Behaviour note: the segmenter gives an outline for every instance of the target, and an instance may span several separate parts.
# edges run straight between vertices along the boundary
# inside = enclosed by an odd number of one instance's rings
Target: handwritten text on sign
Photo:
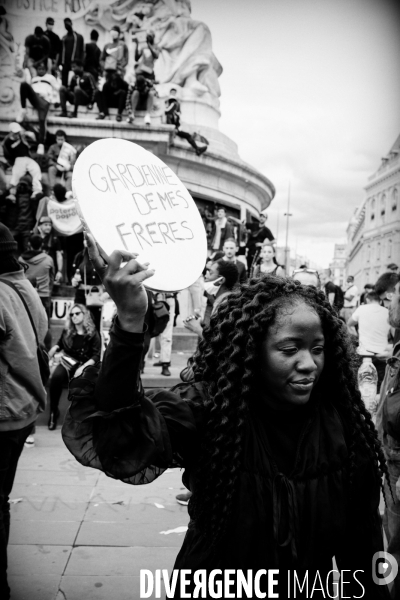
[[[148,284],[153,290],[174,291],[188,287],[196,280],[203,270],[207,253],[207,242],[204,226],[195,202],[184,185],[170,167],[153,154],[137,144],[123,139],[109,138],[93,142],[79,156],[74,166],[72,185],[78,204],[80,216],[106,254],[110,255],[115,250],[137,253],[141,263],[147,262],[155,272]]]
[[[158,244],[173,244],[193,239],[194,235],[186,220],[175,221],[172,214],[175,207],[189,209],[189,204],[180,189],[176,189],[163,192],[158,191],[143,193],[135,191],[142,187],[161,185],[166,188],[179,185],[169,167],[152,164],[138,166],[131,164],[117,163],[114,168],[108,165],[104,166],[94,162],[89,169],[89,178],[93,186],[100,192],[118,194],[124,188],[131,193],[134,208],[141,217],[151,215],[155,218],[147,223],[135,221],[127,224],[123,222],[116,225],[117,232],[126,250],[129,249],[125,237],[133,235],[141,248]]]

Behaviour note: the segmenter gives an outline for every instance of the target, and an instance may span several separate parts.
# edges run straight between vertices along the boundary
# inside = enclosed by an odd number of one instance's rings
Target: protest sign
[[[163,291],[177,291],[188,287],[198,278],[204,267],[207,254],[206,234],[200,214],[190,194],[174,172],[157,157],[140,146],[125,140],[109,138],[96,141],[87,147],[79,156],[73,170],[72,187],[81,218],[96,240],[106,253],[110,254],[116,249],[139,253],[139,262],[149,262],[151,268],[155,268],[155,275],[144,282],[151,289]]]
[[[54,229],[58,232],[66,236],[73,235],[83,230],[82,225],[77,209],[76,204],[74,201],[65,202],[61,203],[51,199],[49,199],[47,203],[47,215],[51,218]]]

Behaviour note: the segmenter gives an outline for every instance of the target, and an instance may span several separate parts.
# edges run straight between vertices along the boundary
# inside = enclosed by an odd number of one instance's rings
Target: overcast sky
[[[356,206],[362,202],[367,179],[379,166],[381,157],[387,153],[400,132],[400,17],[396,4],[387,0],[192,0],[192,17],[206,23],[212,31],[214,52],[225,70],[220,78],[222,91],[220,129],[238,143],[240,156],[268,177],[275,185],[277,193],[271,205],[269,225],[277,234],[277,218],[279,213],[279,246],[285,242],[284,213],[286,209],[289,181],[291,185],[291,211],[289,245],[326,267],[333,256],[333,244],[346,241],[345,230]]]

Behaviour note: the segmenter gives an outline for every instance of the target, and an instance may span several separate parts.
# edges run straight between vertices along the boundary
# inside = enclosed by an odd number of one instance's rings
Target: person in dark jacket
[[[53,17],[47,17],[46,22],[46,29],[43,35],[48,38],[50,46],[49,57],[51,61],[51,66],[53,74],[55,74],[55,68],[58,63],[61,51],[61,41],[59,37],[53,30],[55,22]]]
[[[90,42],[85,45],[85,50],[84,71],[92,74],[96,82],[97,82],[99,76],[101,71],[100,61],[101,51],[97,44],[99,34],[97,30],[93,29],[90,34]]]
[[[16,199],[16,186],[23,175],[29,173],[32,178],[34,197],[42,192],[42,188],[41,179],[42,175],[41,170],[38,164],[31,156],[30,146],[28,138],[33,141],[36,139],[33,133],[24,131],[19,123],[13,122],[9,124],[10,133],[6,137],[3,142],[4,157],[12,167],[12,173],[9,185],[9,193],[8,198],[14,202]]]
[[[75,255],[73,261],[71,283],[75,290],[74,302],[86,305],[87,299],[87,294],[92,290],[98,290],[99,294],[103,293],[103,288],[101,284],[101,280],[93,266],[89,258],[86,242],[84,240],[84,249]],[[101,306],[91,306],[89,307],[96,329],[100,332],[101,313],[102,307]]]
[[[183,484],[193,492],[189,505],[190,523],[174,569],[204,570],[206,575],[215,569],[251,570],[255,577],[261,570],[278,569],[279,597],[290,598],[286,584],[295,569],[303,580],[306,570],[312,582],[319,574],[326,589],[334,558],[345,579],[344,596],[375,600],[388,599],[388,587],[374,581],[371,565],[373,557],[384,549],[379,509],[382,478],[388,471],[373,423],[357,388],[355,357],[346,329],[322,294],[315,289],[285,278],[269,276],[241,286],[224,299],[205,330],[193,363],[193,379],[170,390],[145,395],[138,374],[143,344],[143,323],[148,299],[142,284],[155,272],[137,262],[134,254],[115,252],[104,262],[93,239],[89,237],[91,258],[110,296],[115,300],[118,313],[101,366],[87,368],[83,378],[71,381],[69,398],[72,402],[62,429],[65,445],[82,464],[102,470],[110,476],[132,484],[149,483],[170,467],[184,467]],[[264,594],[268,588],[266,578],[259,584]],[[186,591],[193,590],[191,575]],[[179,581],[174,596],[180,598]],[[313,599],[329,596],[315,593]]]
[[[28,68],[33,78],[37,73],[37,68],[39,64],[44,63],[46,66],[46,72],[48,67],[48,61],[51,49],[48,37],[44,35],[43,29],[39,25],[34,29],[34,33],[26,37],[25,42],[25,51],[24,66]]]
[[[95,102],[98,104],[99,114],[95,119],[102,120],[109,116],[109,108],[117,108],[118,111],[116,119],[118,122],[122,121],[122,114],[125,107],[129,87],[127,82],[123,80],[121,76],[116,72],[111,72],[108,76],[106,81],[103,86],[102,90],[97,90],[95,97]]]
[[[74,31],[72,25],[72,20],[69,18],[65,18],[64,23],[67,34],[62,38],[61,45],[61,53],[58,66],[61,66],[62,70],[62,85],[66,87],[68,86],[69,71],[70,71],[74,61],[84,61],[84,39],[82,35]]]
[[[91,109],[95,100],[95,96],[97,89],[97,84],[92,74],[83,70],[83,62],[79,60],[73,61],[72,68],[74,74],[68,87],[63,85],[60,89],[60,94],[61,112],[59,116],[64,117],[69,116],[77,119],[79,106],[86,106]],[[66,103],[68,102],[74,105],[74,112],[68,115]]]
[[[87,366],[96,364],[100,359],[101,343],[99,334],[96,330],[90,313],[84,305],[74,304],[71,309],[68,317],[66,326],[58,342],[49,350],[49,359],[53,358],[56,353],[62,351],[63,353],[58,364],[53,372],[49,383],[50,405],[50,416],[48,424],[49,431],[56,429],[59,416],[59,402],[63,387],[67,386],[70,378],[79,376]]]
[[[16,200],[15,204],[16,208],[16,220],[15,225],[12,230],[14,237],[18,243],[18,248],[21,255],[24,252],[28,249],[28,242],[33,228],[35,224],[35,216],[37,205],[37,203],[31,199],[32,191],[32,178],[28,175],[21,177],[16,189]]]

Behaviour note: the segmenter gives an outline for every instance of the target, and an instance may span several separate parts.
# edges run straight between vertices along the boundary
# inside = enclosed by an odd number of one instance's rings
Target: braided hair
[[[238,484],[247,417],[259,365],[260,349],[270,326],[275,322],[283,307],[304,303],[314,310],[320,318],[325,338],[325,365],[318,383],[320,401],[334,404],[349,426],[349,475],[350,491],[356,467],[356,450],[362,447],[369,456],[383,488],[382,479],[384,473],[389,481],[385,459],[370,414],[366,409],[357,386],[356,371],[359,361],[351,343],[345,326],[327,300],[324,293],[310,286],[303,286],[294,280],[273,276],[254,279],[235,290],[222,302],[216,314],[212,316],[209,327],[205,328],[198,349],[191,362],[194,381],[201,381],[205,391],[204,407],[205,413],[204,436],[200,451],[196,491],[189,503],[189,513],[215,550],[225,531],[233,511]]]

